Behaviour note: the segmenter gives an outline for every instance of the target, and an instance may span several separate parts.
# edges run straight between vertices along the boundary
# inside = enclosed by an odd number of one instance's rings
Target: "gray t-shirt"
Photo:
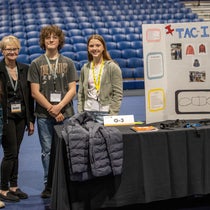
[[[58,61],[56,72],[52,72],[52,70],[55,70],[56,62],[56,60],[50,60],[51,68],[49,66],[46,59],[45,55],[41,55],[32,62],[29,68],[28,76],[28,80],[32,83],[36,83],[40,85],[40,91],[50,102],[50,93],[54,92],[56,91],[61,93],[61,98],[63,98],[68,91],[68,84],[74,81],[77,81],[78,79],[77,71],[73,62],[71,59],[62,55],[59,56]],[[37,103],[36,104],[36,108],[35,113],[37,117],[45,117],[45,118],[50,116],[46,109],[41,106]],[[73,115],[74,113],[73,107],[73,103],[72,101],[64,107],[62,111],[64,117],[69,117]]]

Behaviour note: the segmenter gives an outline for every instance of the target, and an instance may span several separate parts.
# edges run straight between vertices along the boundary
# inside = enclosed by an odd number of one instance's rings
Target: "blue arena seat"
[[[87,51],[77,51],[79,52],[74,52],[76,53],[76,57],[77,61],[87,60],[88,59],[87,55]]]
[[[93,22],[92,25],[92,27],[96,29],[99,28],[104,28],[105,27],[105,23],[101,21],[96,21],[98,22]]]
[[[152,13],[154,14],[150,14],[149,17],[150,20],[156,20],[160,19],[160,15],[156,13]]]
[[[82,36],[82,31],[79,29],[73,29],[69,30],[69,33],[68,33],[70,37],[73,36]]]
[[[115,61],[119,64],[120,68],[126,68],[127,66],[127,59],[121,58],[114,58]]]
[[[24,21],[26,25],[39,25],[39,23],[37,19],[36,19],[28,18],[30,19],[25,19]]]
[[[175,14],[174,15],[174,19],[180,20],[186,17],[185,16],[183,13],[177,13]]]
[[[135,33],[135,28],[133,27],[127,26],[129,27],[124,27],[125,33],[126,34]]]
[[[125,41],[128,39],[126,37],[128,36],[125,34],[114,34],[113,37],[113,41],[117,42],[121,41]]]
[[[12,33],[12,27],[11,27],[8,25],[4,26],[1,26],[0,29],[0,34],[5,33],[9,33],[7,34]]]
[[[76,60],[76,56],[74,52],[64,51],[65,52],[61,52],[61,54],[67,57],[73,59],[71,60]]]
[[[23,20],[24,19],[14,19],[16,20],[12,20],[11,23],[12,26],[18,26],[19,25],[25,27]]]
[[[133,27],[141,27],[143,22],[143,20],[133,20],[135,21],[130,21],[130,26]]]
[[[123,79],[133,79],[133,73],[132,69],[123,67],[121,67],[122,75]]]
[[[77,22],[80,23],[86,22],[89,23],[89,21],[88,17],[84,16],[78,16],[77,18]]]
[[[131,24],[133,21],[139,20],[139,19],[138,15],[131,14],[127,15],[129,14],[126,15],[126,19],[128,22],[129,20]]]
[[[142,41],[138,40],[133,40],[135,41],[131,41],[130,44],[132,49],[141,49],[143,46]]]
[[[121,49],[121,54],[122,58],[126,58],[124,59],[130,58],[137,57],[137,53],[136,49],[123,49],[122,51]]]
[[[77,23],[77,19],[75,17],[69,16],[68,16],[64,14],[65,17],[63,18],[63,22],[68,25],[68,24],[73,23]],[[69,14],[68,13],[68,15],[69,15]]]
[[[49,12],[39,12],[41,13],[36,13],[36,19],[46,19],[47,18],[48,19],[52,17],[50,16]],[[32,16],[32,18],[33,18],[33,17]]]
[[[131,33],[126,35],[126,40],[130,41],[139,40],[140,40],[140,34],[136,33]]]
[[[92,28],[92,24],[89,22],[79,22],[81,23],[77,23],[79,24],[79,28],[82,29],[88,28]]]
[[[115,42],[108,42],[110,41],[106,42],[106,46],[108,50],[116,49],[117,47],[117,43]]]
[[[13,21],[16,20],[23,20],[23,16],[22,13],[18,13],[16,14],[11,14],[11,16],[10,16]]]
[[[169,13],[165,13],[161,14],[159,19],[166,20],[172,19],[174,16],[173,14]]]
[[[125,33],[125,29],[122,27],[107,27],[109,28],[109,32],[111,35],[120,34],[124,34]]]
[[[41,49],[39,45],[38,46],[38,42],[37,45],[29,46],[28,49],[29,55],[35,54],[38,53],[44,53],[43,49]]]
[[[20,39],[25,39],[26,38],[26,34],[23,30],[22,32],[20,31],[18,32],[13,32],[13,35]]]
[[[99,23],[97,22],[102,23],[103,23],[102,20],[101,16],[95,15],[93,16],[92,14],[89,18],[89,21],[95,23]]]
[[[63,47],[60,51],[61,52],[66,52],[73,51],[73,45],[68,43],[65,43]]]
[[[79,61],[75,61],[74,59],[74,63],[77,71],[78,71],[82,70],[80,69],[80,65]]]
[[[37,18],[38,24],[45,24],[50,25],[51,24],[51,20],[48,18],[39,18],[38,20]]]
[[[118,21],[123,22],[127,22],[126,19],[125,15],[118,14],[118,16],[116,13],[114,17],[116,22],[117,21],[120,22]]]
[[[19,54],[17,60],[19,62],[27,64],[30,64],[29,55],[27,54]]]
[[[25,19],[36,19],[36,14],[31,11],[30,13],[26,12],[25,13],[23,17]]]
[[[138,68],[134,68],[133,71],[133,77],[136,79],[143,79],[144,77],[144,68],[142,67],[136,67]]]
[[[135,27],[134,30],[135,32],[133,33],[142,34],[142,27],[140,25],[139,27]]]
[[[87,44],[85,43],[75,43],[74,45],[73,43],[73,48],[74,52],[85,51],[87,50]]]
[[[127,20],[123,21],[119,21],[118,24],[119,22],[119,27],[124,27],[122,28],[129,27],[130,27],[130,21],[125,21]]]
[[[28,56],[28,47],[24,45],[20,48],[20,50],[19,54],[27,54]]]
[[[10,33],[0,33],[0,40],[5,36],[12,34]]]
[[[113,36],[109,34],[99,34],[102,35],[105,41],[108,42],[112,42],[113,40]]]
[[[67,24],[66,22],[66,27],[70,30],[74,29],[78,29],[79,27],[78,23],[72,22],[68,22]]]
[[[32,31],[37,31],[39,33],[40,28],[39,27],[37,24],[33,25],[34,24],[30,24],[25,26],[26,33]]]
[[[60,28],[65,29],[66,29],[66,23],[64,21],[63,17],[53,17],[55,18],[51,18],[51,24],[55,24],[59,26]]]
[[[82,29],[82,35],[87,36],[94,34],[95,34],[95,29],[91,28],[86,28]]]
[[[80,36],[78,35],[76,36],[71,36],[70,39],[72,44],[79,43],[86,43],[86,40],[84,36]]]
[[[30,46],[39,44],[39,38],[28,38],[27,41],[27,46],[29,47]]]
[[[11,21],[9,20],[5,20],[0,18],[1,22],[0,26],[1,24],[1,27],[11,27]]]
[[[116,21],[112,20],[114,21],[109,21],[105,22],[105,27],[108,28],[112,28],[119,27],[120,26],[118,21]]]
[[[81,70],[84,64],[88,62],[88,60],[80,60],[79,62],[80,66],[80,70]]]
[[[96,33],[101,34],[99,35],[109,34],[109,29],[107,28],[97,28],[96,31]]]
[[[133,57],[134,58],[128,58],[127,61],[127,66],[126,67],[130,68],[143,67],[143,60],[141,58],[137,58]]]
[[[117,48],[121,50],[129,48],[131,48],[131,42],[129,41],[121,41],[117,42]]]
[[[35,38],[39,38],[39,32],[37,31],[31,31],[33,30],[26,32],[26,35],[28,39]]]
[[[136,49],[136,53],[138,58],[143,58],[143,48],[141,47],[138,49]]]
[[[110,56],[114,59],[117,58],[121,58],[121,50],[115,49],[111,49],[113,50],[109,50],[109,52]]]
[[[186,13],[185,15],[185,19],[186,18],[190,20],[193,20],[199,17],[198,16],[198,15],[194,13]]]
[[[43,54],[40,53],[34,53],[36,54],[29,55],[30,64],[34,59],[35,59],[41,55]]]

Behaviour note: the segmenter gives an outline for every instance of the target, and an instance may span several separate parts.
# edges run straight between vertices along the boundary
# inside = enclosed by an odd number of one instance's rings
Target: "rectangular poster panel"
[[[191,22],[187,23],[150,24],[142,24],[143,38],[144,68],[146,112],[146,123],[158,122],[167,120],[186,119],[199,119],[210,118],[210,57],[209,53],[210,45],[210,22]]]

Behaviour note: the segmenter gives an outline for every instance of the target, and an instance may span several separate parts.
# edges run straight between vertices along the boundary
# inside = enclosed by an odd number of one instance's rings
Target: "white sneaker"
[[[4,208],[5,207],[5,203],[2,201],[0,201],[0,208]]]

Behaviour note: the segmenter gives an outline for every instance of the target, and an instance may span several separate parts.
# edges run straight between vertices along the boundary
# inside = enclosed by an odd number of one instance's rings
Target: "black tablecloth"
[[[56,135],[54,140],[56,147],[56,152],[53,177],[52,190],[51,206],[53,210],[88,209],[93,209],[101,207],[115,207],[138,203],[145,203],[160,200],[183,197],[198,194],[206,194],[210,193],[210,127],[206,126],[200,127],[196,129],[192,128],[185,128],[173,130],[162,130],[155,132],[136,133],[128,127],[118,127],[123,134],[124,150],[123,175],[116,177],[109,176],[84,182],[70,182],[68,166],[66,157],[64,140],[62,139],[61,132],[62,126],[55,126]]]

